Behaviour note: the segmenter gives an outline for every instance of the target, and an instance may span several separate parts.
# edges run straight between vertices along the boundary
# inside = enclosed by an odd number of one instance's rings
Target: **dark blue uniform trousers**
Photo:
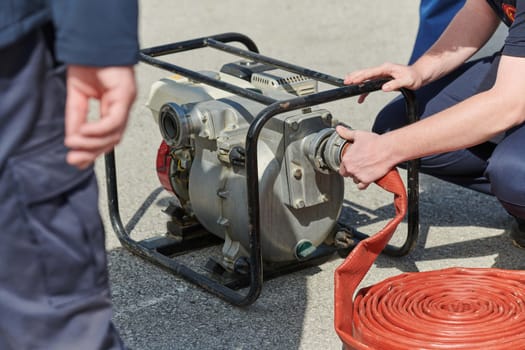
[[[88,349],[122,349],[123,345],[111,321],[112,313],[109,292],[103,229],[98,211],[98,195],[93,168],[81,171],[65,163],[66,148],[63,144],[64,134],[65,68],[56,64],[42,31],[38,30],[29,34],[11,46],[0,49],[0,349],[26,350],[31,349],[59,350]]]
[[[508,212],[514,216],[525,219],[525,125],[523,124],[506,132],[502,140],[484,143],[468,149],[425,157],[421,159],[421,171],[445,180],[482,192],[496,196]],[[488,90],[494,83],[500,54],[466,63],[462,67],[445,77],[418,90],[416,94],[421,119],[425,118],[454,105],[481,91]],[[373,127],[374,132],[383,133],[408,124],[404,102],[399,96],[389,104],[378,114]]]

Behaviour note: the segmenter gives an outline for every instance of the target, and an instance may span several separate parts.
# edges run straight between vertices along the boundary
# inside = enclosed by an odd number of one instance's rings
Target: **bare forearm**
[[[416,90],[427,84],[440,78],[454,70],[466,61],[484,45],[496,30],[499,24],[499,20],[490,7],[485,1],[469,0],[456,16],[440,38],[426,53],[411,66],[401,65],[387,62],[380,66],[355,71],[347,75],[344,80],[345,84],[358,84],[367,80],[388,77],[393,79],[382,86],[382,90],[387,92],[405,88]],[[360,103],[364,101],[365,95],[358,100]]]
[[[488,140],[502,132],[524,121],[524,116],[523,106],[504,100],[493,91],[488,91],[477,95],[455,106],[419,122],[383,135],[387,144],[391,145],[391,159],[396,164],[407,160],[470,147]]]
[[[417,61],[413,64],[413,68],[419,73],[422,79],[422,85],[425,85],[442,77],[450,72],[462,64],[478,51],[491,37],[499,25],[499,19],[485,1],[472,0],[466,2],[465,6],[460,10],[438,41]]]

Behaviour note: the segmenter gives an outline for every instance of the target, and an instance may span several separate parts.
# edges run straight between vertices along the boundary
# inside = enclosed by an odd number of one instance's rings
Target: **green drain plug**
[[[303,260],[305,259],[313,253],[316,249],[316,248],[310,240],[301,240],[296,244],[295,249],[295,255],[298,260]]]

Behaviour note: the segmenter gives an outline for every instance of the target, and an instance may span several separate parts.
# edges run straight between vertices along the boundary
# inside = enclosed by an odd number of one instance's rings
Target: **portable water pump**
[[[177,196],[184,217],[196,220],[209,231],[224,240],[222,265],[232,271],[249,257],[249,247],[245,160],[245,140],[249,125],[266,105],[195,82],[183,77],[169,77],[153,84],[147,104],[159,126],[163,141],[159,149],[157,162],[159,179],[165,188]],[[324,109],[308,108],[283,114],[272,119],[262,131],[257,150],[259,159],[258,178],[260,192],[261,232],[262,257],[265,262],[286,262],[306,259],[324,241],[332,242],[344,195],[343,178],[337,173],[341,151],[345,141],[335,133],[335,122],[330,112]],[[264,95],[280,99],[287,99],[317,92],[317,82],[313,79],[247,60],[224,65],[220,72],[207,72],[212,78],[245,88],[258,91]]]
[[[345,86],[341,79],[259,54],[257,47],[251,39],[239,33],[225,33],[140,50],[141,61],[173,74],[152,84],[147,105],[159,127],[161,142],[157,156],[157,173],[162,186],[178,199],[165,210],[170,216],[166,234],[139,241],[133,239],[123,225],[119,214],[115,157],[114,152],[106,154],[106,175],[110,218],[114,229],[123,247],[179,275],[235,305],[245,306],[254,302],[261,292],[263,279],[315,264],[337,252],[345,256],[365,235],[338,221],[344,198],[344,180],[338,173],[340,157],[348,143],[336,133],[334,127],[338,122],[322,104],[379,90],[386,79]],[[224,65],[217,71],[194,71],[157,58],[205,47],[215,49],[235,55],[237,59]],[[415,245],[418,236],[417,165],[409,162],[407,183],[409,195],[407,240],[399,247],[388,246],[385,252],[391,255],[406,255]],[[187,251],[222,243],[221,258],[209,259],[205,274],[189,267],[176,258]],[[415,122],[415,101],[412,92],[402,90],[407,106],[407,118]],[[323,91],[317,90],[319,81],[336,87]],[[243,295],[235,289],[248,285],[248,291]],[[228,44],[234,41],[245,46],[247,50]]]

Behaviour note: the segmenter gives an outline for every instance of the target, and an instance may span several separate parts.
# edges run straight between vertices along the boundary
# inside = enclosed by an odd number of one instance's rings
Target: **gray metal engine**
[[[160,80],[152,85],[147,105],[159,127],[164,142],[159,152],[170,160],[163,185],[175,194],[185,215],[195,219],[208,231],[224,240],[222,265],[231,270],[238,259],[249,256],[249,242],[248,211],[246,185],[246,172],[244,167],[246,134],[250,125],[265,105],[179,76],[172,76]],[[328,110],[309,108],[303,110],[279,114],[268,122],[260,136],[258,144],[258,164],[261,228],[261,242],[263,261],[280,263],[307,259],[318,246],[333,239],[336,223],[342,207],[344,188],[343,178],[336,172],[340,155],[344,142],[334,131],[335,121]],[[224,65],[220,72],[200,72],[212,77],[248,89],[252,89],[280,100],[317,92],[317,81],[251,61],[241,61]]]

